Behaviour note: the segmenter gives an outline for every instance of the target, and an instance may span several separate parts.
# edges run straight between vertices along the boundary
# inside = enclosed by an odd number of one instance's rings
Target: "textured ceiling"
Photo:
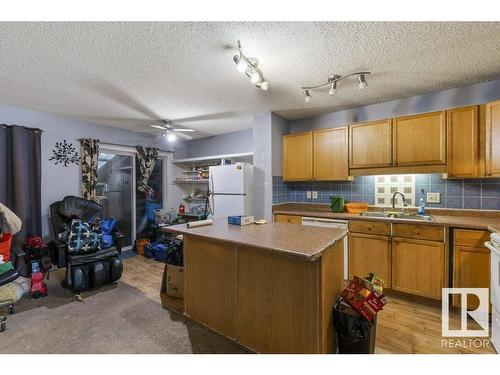
[[[263,23],[246,23],[208,22],[186,23],[13,23],[0,23],[0,102],[27,108],[55,113],[96,123],[132,129],[145,128],[153,120],[165,118],[183,120],[182,124],[199,130],[198,136],[223,133],[251,127],[251,115],[271,110],[291,119],[391,100],[498,78],[500,74],[500,23],[405,23],[401,22]],[[355,79],[340,82],[337,97],[314,92],[312,102],[305,104],[300,86],[323,83],[330,74],[345,74],[358,69],[372,71],[367,89],[359,91]],[[242,43],[245,55],[259,58],[261,69],[271,86],[267,92],[257,89],[236,69],[232,60],[238,38]]]

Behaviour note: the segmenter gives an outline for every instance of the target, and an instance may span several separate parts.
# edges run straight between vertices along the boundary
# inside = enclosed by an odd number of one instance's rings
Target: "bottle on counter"
[[[425,204],[423,198],[420,198],[418,208],[417,214],[420,215],[425,215]]]
[[[185,212],[185,206],[181,203],[180,203],[178,211],[179,211],[179,214],[184,214]]]

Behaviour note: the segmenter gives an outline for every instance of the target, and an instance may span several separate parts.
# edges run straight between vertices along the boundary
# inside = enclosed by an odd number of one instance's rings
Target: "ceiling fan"
[[[179,127],[175,125],[173,121],[168,119],[163,119],[165,120],[160,120],[154,123],[149,125],[152,129],[138,129],[133,132],[156,132],[161,131],[160,136],[163,137],[167,137],[167,141],[174,141],[177,135],[178,136],[187,140],[191,140],[193,137],[183,133],[188,132],[195,132],[194,129]]]

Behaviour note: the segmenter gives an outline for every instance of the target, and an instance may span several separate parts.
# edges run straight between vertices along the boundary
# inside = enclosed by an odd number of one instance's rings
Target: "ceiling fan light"
[[[337,89],[336,85],[337,86],[336,82],[332,82],[331,85],[330,89],[328,93],[331,96],[336,95]]]
[[[364,74],[360,74],[358,78],[359,82],[358,88],[361,90],[367,87],[368,85],[365,79],[365,78]]]
[[[309,92],[309,90],[304,90],[305,100],[306,103],[309,103],[311,101],[312,97]]]
[[[267,91],[269,87],[269,83],[266,81],[265,81],[260,84],[260,88],[265,91]]]
[[[261,78],[260,79],[260,74],[255,70],[253,70],[250,74],[250,79],[252,83],[252,84],[256,84],[260,82]]]
[[[170,142],[172,142],[176,140],[176,135],[172,133],[168,133],[170,134],[167,134],[167,140]]]
[[[238,55],[234,55],[233,59],[237,66],[237,68],[240,73],[244,73],[247,70],[248,66],[248,65],[245,60]]]

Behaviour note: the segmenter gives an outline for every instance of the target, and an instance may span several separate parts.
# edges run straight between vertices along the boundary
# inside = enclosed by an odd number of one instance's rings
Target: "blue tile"
[[[352,198],[350,191],[349,193],[344,193],[343,191],[342,195],[346,201],[351,201],[351,197]]]
[[[500,178],[486,178],[488,179],[483,179],[482,182],[484,184],[500,184]]]
[[[441,193],[441,195],[442,197],[445,193],[445,185],[433,185],[435,184],[431,185],[430,190],[427,192],[437,193]]]
[[[465,179],[463,180],[465,185],[470,184],[479,184],[484,180],[482,179]]]
[[[435,173],[436,174],[431,174],[431,184],[444,184],[445,182],[445,180],[443,180],[441,174]]]
[[[375,203],[375,197],[373,196],[368,196],[370,197],[363,196],[363,200],[369,204],[372,205],[376,204]]]
[[[500,198],[482,198],[481,201],[481,208],[484,209],[496,210],[500,210]]]
[[[481,185],[476,183],[477,184],[474,184],[464,183],[464,196],[470,196],[479,197],[481,194]]]
[[[443,201],[442,199],[440,203],[430,203],[428,204],[430,208],[443,208],[445,207],[445,203],[444,205]]]
[[[449,196],[462,196],[463,194],[462,180],[449,180],[446,185],[447,187],[446,194]]]
[[[463,206],[462,201],[462,197],[460,196],[451,196],[453,197],[447,196],[446,201],[446,207],[451,208],[462,208]]]
[[[375,192],[375,188],[374,185],[364,185],[362,191],[364,196],[365,195],[369,195],[374,196]]]
[[[361,202],[363,201],[363,197],[360,195],[352,195],[351,201],[354,202]]]
[[[428,185],[430,182],[430,175],[428,174],[419,174],[415,175],[415,181],[416,185]]]
[[[360,184],[353,184],[352,187],[352,194],[355,195],[362,195],[363,190],[362,189],[362,185]]]
[[[500,196],[500,184],[484,184],[483,182],[482,189],[482,197],[494,197],[499,198]]]
[[[464,207],[462,208],[469,209],[481,209],[481,199],[477,197],[468,197],[464,198]]]
[[[429,185],[416,184],[415,186],[415,190],[416,194],[422,194],[426,194],[428,192],[429,186]],[[425,191],[422,193],[422,188]]]
[[[372,185],[375,184],[375,176],[363,176],[362,180],[364,185],[365,184],[368,185],[368,184]]]

